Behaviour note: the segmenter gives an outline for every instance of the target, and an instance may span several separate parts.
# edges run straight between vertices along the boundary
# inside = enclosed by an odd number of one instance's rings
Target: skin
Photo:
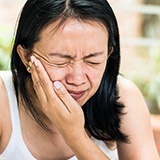
[[[89,22],[85,23],[74,20],[69,20],[71,21],[67,22],[57,30],[53,31],[57,24],[56,22],[43,31],[41,41],[36,44],[34,48],[34,56],[41,60],[52,82],[56,81],[60,81],[65,87],[70,94],[79,104],[81,106],[95,93],[99,86],[105,69],[108,52],[108,33],[105,27],[97,23]]]
[[[22,132],[25,142],[32,154],[39,160],[61,160],[69,158],[75,154],[79,160],[86,160],[90,159],[95,160],[110,160],[90,139],[84,128],[84,116],[81,107],[96,91],[100,84],[105,68],[108,55],[108,33],[105,27],[100,23],[92,21],[78,21],[73,19],[69,19],[55,32],[53,29],[58,23],[53,23],[43,30],[40,41],[36,43],[33,50],[33,54],[30,58],[31,64],[31,75],[34,86],[30,86],[28,81],[28,90],[37,105],[37,109],[42,115],[45,121],[54,132],[54,134],[50,134],[43,131],[30,117],[25,111],[23,106],[20,103],[20,112]],[[117,147],[119,155],[119,160],[151,160],[149,159],[159,160],[155,146],[148,111],[144,100],[140,92],[133,83],[119,76],[118,81],[118,85],[120,92],[120,101],[126,106],[125,110],[126,114],[122,117],[122,131],[128,134],[131,142],[129,144],[123,143],[117,143]],[[7,118],[0,118],[0,131],[1,139],[0,152],[2,152],[6,146],[11,134],[11,126],[7,97],[4,86],[0,80],[0,86],[2,89],[0,96],[5,98],[0,103],[0,117],[5,114],[8,114]],[[28,67],[28,59],[26,58],[27,52],[19,45],[17,50],[24,64]],[[7,106],[6,108],[2,110],[2,106]]]
[[[156,147],[157,145],[159,156],[160,154],[160,135],[159,137],[160,131],[160,122],[159,124],[160,120],[160,115],[159,114],[155,115],[157,114],[152,114],[151,117],[151,122],[153,130],[155,142],[156,142]]]

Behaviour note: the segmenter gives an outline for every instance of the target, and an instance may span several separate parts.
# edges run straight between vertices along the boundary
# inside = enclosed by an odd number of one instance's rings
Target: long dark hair
[[[108,31],[109,35],[109,40],[108,44],[109,52],[113,47],[113,52],[109,57],[107,61],[107,65],[103,76],[101,84],[99,88],[93,97],[82,107],[84,112],[85,118],[85,128],[89,131],[91,135],[98,139],[103,140],[113,140],[127,142],[128,138],[120,129],[121,123],[121,117],[123,114],[123,110],[124,106],[117,102],[118,98],[117,77],[119,73],[120,57],[120,49],[119,34],[117,22],[114,14],[109,4],[106,0],[28,0],[24,6],[20,17],[14,44],[12,52],[11,61],[11,69],[13,74],[14,84],[16,91],[17,97],[20,95],[23,99],[26,105],[25,105],[34,118],[43,129],[49,130],[48,126],[45,124],[36,111],[35,107],[33,103],[28,94],[26,84],[26,79],[31,76],[27,71],[19,56],[17,52],[17,47],[20,43],[26,50],[32,51],[34,45],[40,38],[40,34],[45,27],[59,19],[61,19],[61,24],[68,18],[74,18],[82,20],[91,20],[96,21],[101,23],[105,26]]]

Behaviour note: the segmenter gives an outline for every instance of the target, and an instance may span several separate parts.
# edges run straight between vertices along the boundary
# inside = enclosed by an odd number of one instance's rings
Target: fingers
[[[54,108],[54,111],[62,109],[66,109],[68,110],[64,105],[63,103],[58,97],[55,92],[53,88],[53,84],[48,75],[46,71],[40,61],[33,56],[31,56],[31,62],[33,63],[31,71],[31,74],[33,82],[34,88],[41,104],[41,106],[45,112],[49,112],[50,110]],[[60,110],[59,112],[61,112]]]
[[[70,113],[71,112],[72,112],[78,109],[78,110],[82,108],[79,106],[79,105],[71,96],[61,82],[57,81],[56,81],[53,83],[54,87],[54,88],[58,96],[65,105]]]
[[[34,88],[41,104],[45,112],[53,112],[52,110],[56,111],[59,114],[63,114],[71,113],[75,112],[79,110],[82,110],[78,103],[73,99],[61,82],[57,81],[56,81],[53,83],[50,79],[45,69],[39,60],[37,59],[33,56],[31,56],[31,61],[33,65],[32,64],[31,70],[31,74],[33,82]],[[53,114],[55,114],[54,112]]]
[[[32,56],[31,59],[32,64],[33,64],[31,68],[31,75],[33,82],[34,88],[38,98],[41,106],[44,113],[53,123],[58,129],[64,133],[68,134],[69,127],[72,131],[74,125],[75,128],[84,128],[84,117],[83,112],[81,108],[77,102],[73,99],[66,89],[62,83],[58,81],[52,82],[49,77],[45,69],[39,60]]]
[[[42,101],[46,101],[46,97],[47,98],[44,92],[42,87],[41,82],[38,75],[36,71],[36,67],[38,70],[39,66],[39,62],[35,59],[36,58],[32,56],[31,59],[32,64],[31,71],[31,75],[33,83],[34,90],[35,90],[38,97],[38,98],[44,100]]]
[[[70,119],[69,123],[72,124],[72,128],[73,130],[73,126],[78,126],[78,128],[84,128],[84,116],[82,108],[80,106],[71,96],[61,82],[57,81],[56,80],[53,84],[55,91],[57,94],[59,98],[64,104],[64,107],[65,105],[69,113],[69,116],[68,118]],[[64,115],[65,118],[67,114],[68,115],[67,113],[66,115]],[[64,119],[66,123],[66,121],[68,120]],[[78,119],[78,123],[77,121]]]

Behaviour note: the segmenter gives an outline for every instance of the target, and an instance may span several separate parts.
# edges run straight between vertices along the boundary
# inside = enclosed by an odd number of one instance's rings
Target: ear
[[[28,55],[30,55],[26,49],[21,45],[18,45],[17,48],[17,52],[19,55],[23,63],[26,67],[27,68],[30,60],[30,56]]]

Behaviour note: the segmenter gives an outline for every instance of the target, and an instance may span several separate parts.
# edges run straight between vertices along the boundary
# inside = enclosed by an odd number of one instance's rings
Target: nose
[[[67,83],[75,86],[79,86],[85,83],[87,79],[87,77],[83,63],[84,62],[75,62],[71,65],[73,66],[70,66],[70,70],[66,77]]]

